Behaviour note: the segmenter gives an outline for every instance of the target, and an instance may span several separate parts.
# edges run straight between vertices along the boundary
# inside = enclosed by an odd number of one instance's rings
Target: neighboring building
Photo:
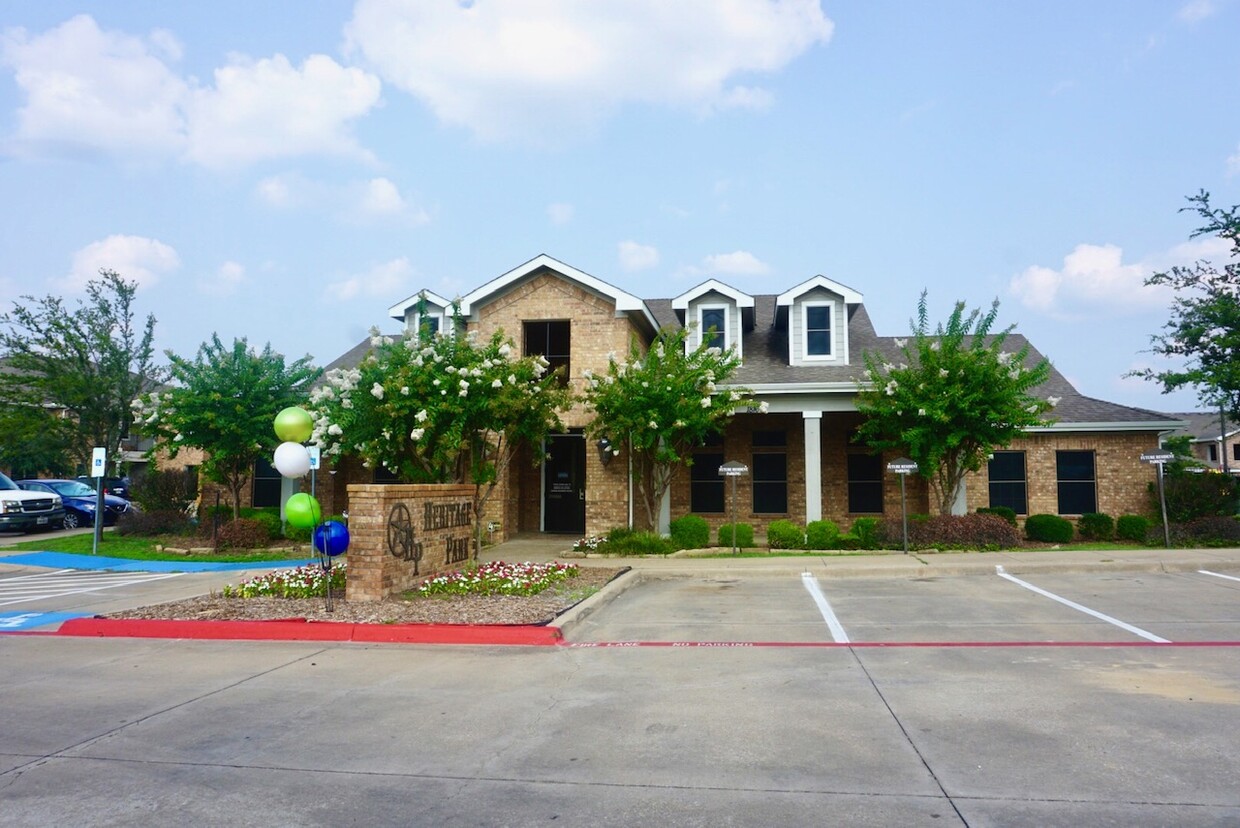
[[[1221,418],[1219,412],[1187,412],[1168,415],[1182,421],[1183,427],[1175,432],[1173,436],[1189,435],[1190,439],[1194,457],[1213,469],[1226,470],[1234,474],[1240,474],[1240,424]]]
[[[900,514],[900,482],[884,468],[894,456],[876,456],[850,439],[861,420],[854,395],[865,380],[865,352],[899,361],[895,338],[876,335],[860,292],[819,275],[774,294],[749,295],[713,278],[671,299],[644,300],[544,254],[478,287],[458,301],[464,324],[484,337],[499,329],[526,354],[543,354],[553,366],[566,365],[574,392],[583,391],[583,371],[606,372],[609,353],[624,358],[633,338],[647,344],[663,326],[692,326],[691,347],[712,329],[715,345],[736,349],[743,362],[729,383],[748,387],[770,410],[738,413],[721,440],[697,449],[693,467],[674,482],[663,519],[693,512],[716,526],[728,521],[729,493],[716,470],[724,461],[741,460],[751,472],[738,483],[738,519],[763,531],[771,520],[787,519],[800,523],[826,517],[847,528],[856,517]],[[1154,480],[1154,468],[1139,461],[1140,453],[1157,448],[1162,434],[1183,424],[1170,416],[1082,396],[1054,369],[1039,395],[1060,398],[1052,425],[1029,430],[1024,438],[994,454],[987,469],[967,480],[966,509],[1004,504],[1020,514],[1051,513],[1071,517],[1096,510],[1114,515],[1148,512],[1147,483]],[[579,405],[563,417],[566,433],[548,436],[549,458],[539,466],[518,457],[486,517],[505,536],[514,532],[600,533],[628,523],[633,509],[623,454],[613,459],[583,436],[590,414]],[[413,330],[425,325],[442,332],[452,321],[449,300],[422,291],[390,307],[389,314]],[[319,474],[318,492],[327,513],[346,509],[344,483],[383,481],[350,460],[331,475]],[[925,483],[915,478],[909,488],[910,511],[925,513],[931,509]],[[365,341],[330,364],[328,369],[357,365],[369,346]],[[1013,351],[1027,344],[1022,336],[1008,338]]]

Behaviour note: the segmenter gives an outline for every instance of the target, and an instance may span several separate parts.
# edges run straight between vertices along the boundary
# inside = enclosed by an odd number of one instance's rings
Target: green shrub
[[[197,497],[197,472],[191,469],[175,469],[167,470],[153,469],[141,475],[135,475],[131,493],[132,498],[146,513],[175,511],[186,512]]]
[[[709,526],[704,518],[690,514],[671,520],[669,526],[672,543],[679,549],[699,549],[708,547],[710,543],[710,533]]]
[[[1187,523],[1198,517],[1213,516],[1232,516],[1236,511],[1238,481],[1231,476],[1214,471],[1183,471],[1167,472],[1164,479],[1164,489],[1168,519],[1175,523]],[[1158,512],[1161,508],[1156,485],[1149,484],[1152,511]]]
[[[999,516],[1013,526],[1017,526],[1017,521],[1016,512],[1009,507],[1001,506],[996,506],[992,507],[983,507],[976,510],[977,514],[989,514]]]
[[[1085,513],[1079,519],[1077,528],[1081,538],[1088,540],[1105,541],[1114,538],[1114,521],[1111,516],[1103,513]]]
[[[216,546],[220,549],[241,549],[264,548],[269,544],[270,537],[265,526],[258,521],[248,518],[239,518],[221,526],[218,534]]]
[[[880,518],[871,517],[859,517],[854,520],[850,532],[856,539],[857,546],[851,548],[862,549],[879,549],[883,547],[879,537]]]
[[[129,536],[192,535],[195,527],[183,511],[175,510],[160,510],[150,512],[131,510],[122,515],[118,521],[116,531],[118,535]]]
[[[674,543],[655,532],[631,530],[624,528],[610,530],[605,542],[597,547],[596,551],[600,553],[623,555],[665,555],[677,550]]]
[[[1021,539],[1019,531],[998,514],[976,514],[923,516],[908,523],[908,539],[910,549],[949,549],[991,550],[1018,547]],[[903,525],[901,520],[892,518],[882,521],[879,530],[879,537],[889,546],[903,546]]]
[[[806,544],[808,549],[815,550],[824,550],[833,548],[839,535],[839,529],[835,523],[826,519],[810,522],[806,527]]]
[[[736,548],[750,548],[754,546],[754,528],[751,524],[739,523],[735,525]],[[723,524],[718,531],[718,542],[720,546],[731,548],[733,544],[733,524]]]
[[[1141,515],[1122,515],[1118,520],[1116,526],[1116,535],[1121,539],[1141,543],[1145,543],[1153,523],[1149,518]]]
[[[1025,533],[1027,538],[1034,541],[1056,543],[1066,543],[1072,541],[1074,530],[1071,521],[1056,515],[1046,514],[1039,514],[1028,517],[1025,523]]]
[[[769,549],[805,549],[805,531],[799,526],[787,520],[777,520],[770,523],[767,528],[767,541]]]
[[[254,521],[263,526],[268,535],[268,538],[274,540],[282,537],[282,525],[278,510],[259,508],[243,508],[240,513],[241,518]]]

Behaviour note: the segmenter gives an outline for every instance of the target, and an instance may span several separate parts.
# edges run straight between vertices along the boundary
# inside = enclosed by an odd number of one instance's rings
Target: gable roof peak
[[[754,297],[730,286],[716,279],[711,278],[686,292],[672,299],[672,306],[674,310],[687,310],[690,302],[712,291],[722,294],[733,300],[739,308],[754,308]]]
[[[842,296],[847,304],[863,304],[863,295],[854,289],[821,275],[815,275],[809,279],[791,288],[778,296],[776,300],[776,307],[791,306],[798,297],[815,288],[823,288]]]

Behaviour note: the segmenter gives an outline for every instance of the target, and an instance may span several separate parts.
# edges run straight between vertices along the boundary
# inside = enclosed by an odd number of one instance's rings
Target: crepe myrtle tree
[[[1031,393],[1049,377],[1050,366],[1046,358],[1031,364],[1028,345],[1014,351],[1004,350],[1014,325],[992,334],[999,308],[997,299],[985,315],[978,308],[966,313],[964,302],[958,302],[945,325],[931,331],[927,313],[927,294],[922,292],[911,338],[895,340],[904,360],[894,365],[871,351],[865,355],[868,382],[858,394],[857,409],[866,417],[854,438],[876,451],[891,450],[904,453],[919,465],[919,474],[929,481],[940,514],[951,514],[957,505],[966,473],[978,471],[994,449],[1005,447],[1026,428],[1046,424],[1046,413],[1058,402],[1058,397],[1042,398]]]
[[[205,456],[201,469],[206,478],[230,490],[234,519],[240,516],[240,492],[251,477],[258,458],[270,458],[278,442],[271,425],[276,415],[285,407],[301,404],[320,373],[307,355],[289,364],[267,344],[260,352],[250,346],[245,338],[235,339],[231,345],[224,345],[215,333],[209,342],[203,343],[192,361],[168,352],[172,384],[167,388],[140,396],[133,404],[136,425],[174,458],[185,447],[202,449]]]
[[[571,395],[558,376],[547,371],[548,363],[543,356],[515,357],[512,344],[499,332],[481,342],[473,331],[465,335],[433,334],[426,330],[391,338],[371,329],[371,349],[356,368],[330,370],[323,383],[311,393],[311,411],[315,424],[311,439],[328,456],[355,455],[369,468],[383,467],[409,483],[473,483],[474,555],[481,549],[483,509],[521,444],[531,447],[536,461],[541,461],[544,435],[562,428],[558,412],[571,405]]]
[[[750,404],[751,392],[747,388],[723,386],[740,362],[733,348],[725,351],[703,344],[694,350],[685,352],[690,328],[661,331],[646,352],[634,340],[626,362],[611,353],[606,374],[584,373],[586,384],[584,403],[595,414],[587,430],[592,438],[604,438],[628,451],[631,461],[630,475],[646,515],[648,527],[657,527],[658,508],[679,469],[692,465],[692,449],[713,434],[722,432],[738,407]],[[756,408],[765,414],[766,402]]]

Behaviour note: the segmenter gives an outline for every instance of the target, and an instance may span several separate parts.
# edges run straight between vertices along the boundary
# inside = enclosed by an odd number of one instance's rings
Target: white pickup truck
[[[42,492],[25,491],[4,474],[0,472],[0,532],[62,529],[66,512],[61,499],[58,495]]]

